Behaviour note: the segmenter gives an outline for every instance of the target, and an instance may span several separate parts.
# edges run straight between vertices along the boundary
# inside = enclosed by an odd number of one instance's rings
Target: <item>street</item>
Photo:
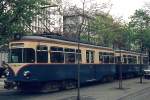
[[[139,78],[137,78],[135,79],[124,80],[123,83],[123,89],[118,89],[118,82],[116,81],[112,83],[98,84],[97,84],[90,86],[82,87],[81,90],[81,100],[150,100],[150,80],[143,80],[143,84],[140,84],[139,82]],[[0,82],[0,99],[3,100],[76,100],[76,98],[77,90],[75,89],[71,90],[67,90],[53,93],[38,93],[34,94],[24,93],[17,92],[16,90],[9,90],[3,89],[3,79],[1,79]]]

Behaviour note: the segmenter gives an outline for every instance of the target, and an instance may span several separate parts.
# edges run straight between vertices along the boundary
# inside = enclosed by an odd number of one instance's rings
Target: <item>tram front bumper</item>
[[[16,85],[17,84],[13,81],[5,80],[4,83],[4,88],[7,89],[13,89]]]

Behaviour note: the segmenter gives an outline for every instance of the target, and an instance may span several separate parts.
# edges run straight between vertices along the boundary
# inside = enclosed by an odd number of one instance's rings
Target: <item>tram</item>
[[[147,61],[143,61],[143,59],[147,60],[147,55],[128,51],[121,51],[121,57],[120,55],[120,51],[114,50],[111,48],[99,46],[91,44],[85,43],[80,42],[80,46],[78,49],[78,44],[76,41],[58,38],[56,38],[49,36],[23,36],[22,38],[14,40],[9,43],[9,61],[7,71],[6,70],[7,79],[5,82],[5,88],[9,89],[12,88],[17,87],[18,90],[27,91],[31,91],[31,89],[38,89],[42,91],[54,91],[62,89],[66,89],[75,88],[77,84],[78,62],[80,65],[80,83],[85,84],[91,82],[104,82],[113,81],[118,75],[119,71],[118,66],[119,66],[118,62],[122,61],[122,70],[124,78],[139,76],[139,64],[140,58],[139,60],[140,54],[142,59],[141,65],[143,67],[147,65]]]

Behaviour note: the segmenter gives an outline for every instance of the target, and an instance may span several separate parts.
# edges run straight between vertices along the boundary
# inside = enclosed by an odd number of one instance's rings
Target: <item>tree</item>
[[[134,45],[136,48],[137,49],[141,47],[141,43],[142,43],[142,47],[150,49],[150,46],[148,45],[150,41],[150,34],[149,36],[150,29],[149,31],[150,25],[150,17],[149,12],[148,10],[140,9],[138,11],[137,9],[132,17],[131,15],[131,21],[129,23],[130,28],[133,30],[134,34]]]
[[[33,18],[38,14],[40,14],[39,11],[40,8],[44,5],[48,5],[48,3],[43,0],[1,0],[0,3],[0,42],[1,44],[5,42],[7,42],[11,39],[15,32],[16,33],[24,33],[28,30],[25,30],[27,26],[29,26],[31,23]]]
[[[103,3],[99,4],[97,3],[93,3],[93,2],[89,0],[85,0],[85,1],[83,0],[82,4],[82,8],[77,6],[78,5],[72,6],[71,7],[68,3],[64,3],[69,5],[68,6],[64,8],[64,34],[67,38],[68,35],[68,37],[72,37],[76,39],[77,35],[78,34],[76,34],[79,29],[81,33],[80,37],[81,35],[81,40],[84,41],[93,42],[94,39],[95,40],[94,36],[95,32],[91,27],[92,25],[90,24],[91,20],[93,20],[95,18],[95,14],[98,13],[102,13],[102,10],[109,8],[110,4],[108,3]],[[90,2],[90,6],[89,4]],[[91,39],[92,41],[90,41]]]

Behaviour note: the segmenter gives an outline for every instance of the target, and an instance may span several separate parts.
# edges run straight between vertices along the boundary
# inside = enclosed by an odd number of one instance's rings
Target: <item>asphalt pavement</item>
[[[119,87],[119,85],[118,81],[117,81],[110,83],[100,84],[96,84],[84,87],[82,87],[80,92],[81,94],[81,99],[79,100],[150,100],[150,80],[147,80],[143,79],[143,83],[141,84],[139,83],[140,79],[138,78],[133,79],[123,80],[123,88],[121,89],[117,88]],[[41,94],[42,93],[36,94],[27,94],[18,92],[15,90],[6,90],[2,88],[3,84],[1,84],[2,81],[3,83],[3,79],[0,79],[0,95],[0,100],[78,100],[76,99],[77,95],[77,89],[68,90],[51,93]]]

